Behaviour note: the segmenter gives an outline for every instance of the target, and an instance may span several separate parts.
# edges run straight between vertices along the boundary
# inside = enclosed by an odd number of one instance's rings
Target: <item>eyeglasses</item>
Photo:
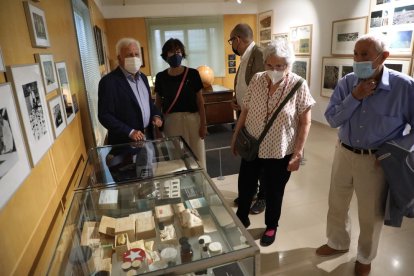
[[[234,40],[238,37],[235,36],[231,37],[228,41],[229,45],[232,45]]]
[[[273,66],[270,64],[266,64],[266,67],[268,67],[268,69],[280,71],[286,69],[287,65],[288,64],[278,64]]]

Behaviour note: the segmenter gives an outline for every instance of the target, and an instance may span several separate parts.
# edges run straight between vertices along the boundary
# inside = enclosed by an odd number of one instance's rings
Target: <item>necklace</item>
[[[282,98],[285,93],[287,86],[288,82],[286,78],[285,80],[285,84],[283,88],[277,101],[276,102],[275,106],[273,106],[269,112],[269,103],[271,95],[270,96],[271,90],[271,83],[269,84],[268,89],[268,95],[266,105],[266,116],[264,122],[264,124],[267,124],[269,117],[275,110],[279,105]],[[279,87],[278,87],[274,93],[276,93]]]

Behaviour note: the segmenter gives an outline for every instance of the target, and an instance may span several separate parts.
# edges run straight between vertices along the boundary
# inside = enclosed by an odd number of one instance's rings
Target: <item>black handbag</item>
[[[256,159],[258,155],[259,147],[275,119],[280,111],[295,93],[302,84],[304,80],[302,77],[295,85],[290,92],[283,101],[278,107],[273,115],[269,121],[266,125],[259,138],[257,139],[250,134],[247,130],[245,126],[240,129],[237,135],[235,145],[238,153],[244,160],[248,161],[252,161]]]

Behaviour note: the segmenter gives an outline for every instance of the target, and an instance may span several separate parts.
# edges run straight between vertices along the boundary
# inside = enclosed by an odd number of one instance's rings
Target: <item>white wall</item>
[[[330,99],[320,96],[321,86],[322,64],[322,57],[326,56],[330,56],[331,46],[332,21],[356,17],[368,16],[369,12],[370,0],[297,0],[293,1],[279,0],[264,0],[258,2],[258,13],[273,10],[273,28],[272,33],[283,33],[288,32],[290,26],[296,26],[312,24],[312,40],[311,67],[310,88],[312,95],[317,102],[312,109],[312,119],[325,124],[327,123],[324,117],[324,112]]]

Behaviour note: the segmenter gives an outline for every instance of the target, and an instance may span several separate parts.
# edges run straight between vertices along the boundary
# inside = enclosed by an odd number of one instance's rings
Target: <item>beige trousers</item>
[[[354,153],[343,147],[337,142],[332,169],[331,182],[329,196],[329,209],[327,217],[327,231],[328,245],[332,248],[340,250],[348,249],[350,245],[351,235],[351,223],[349,215],[349,207],[354,190],[357,198],[359,225],[360,223],[360,232],[358,241],[357,260],[364,264],[369,264],[376,257],[384,215],[386,190],[384,174],[382,169],[379,164],[375,164],[376,159],[375,155],[363,155]]]
[[[164,116],[165,123],[164,132],[166,136],[182,136],[193,152],[199,161],[202,168],[206,169],[206,165],[205,148],[204,140],[200,138],[199,134],[200,122],[200,116],[198,112],[194,113],[184,112],[175,112]]]

